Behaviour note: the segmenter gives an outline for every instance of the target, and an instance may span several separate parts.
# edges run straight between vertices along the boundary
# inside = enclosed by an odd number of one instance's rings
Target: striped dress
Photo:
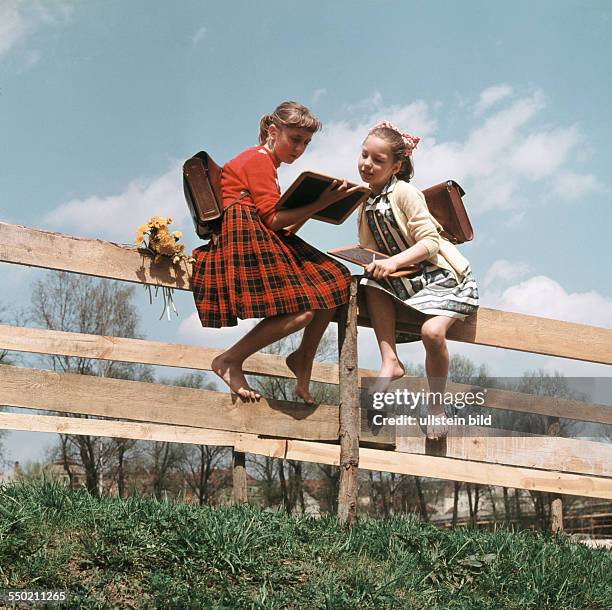
[[[441,315],[449,317],[462,319],[474,313],[478,307],[478,290],[476,282],[469,267],[466,271],[462,281],[458,282],[454,272],[424,261],[419,264],[421,270],[418,274],[407,277],[391,277],[375,280],[366,276],[360,280],[360,284],[380,289],[390,295],[397,303],[423,314],[431,316]],[[395,177],[380,194],[369,198],[365,205],[365,220],[375,240],[379,251],[389,255],[394,255],[411,247],[407,239],[400,230],[392,210],[389,197],[395,183]],[[401,343],[419,340],[416,336],[398,332],[396,340]]]

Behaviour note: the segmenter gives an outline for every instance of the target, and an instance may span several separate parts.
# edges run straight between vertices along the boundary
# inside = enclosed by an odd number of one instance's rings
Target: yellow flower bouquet
[[[148,222],[141,225],[136,229],[135,243],[140,247],[144,242],[144,250],[155,255],[154,263],[158,263],[164,256],[171,257],[174,265],[182,260],[190,263],[196,262],[193,257],[184,254],[184,244],[176,244],[183,235],[181,231],[169,232],[168,225],[172,223],[172,219],[160,216],[153,216]],[[164,306],[160,320],[166,312],[169,321],[171,319],[170,308],[178,315],[173,298],[173,289],[162,285],[162,293],[164,301]],[[152,305],[153,298],[151,287],[148,283],[145,287],[149,293],[149,300]],[[155,296],[157,296],[159,286],[155,286]]]
[[[184,254],[184,244],[176,244],[183,235],[181,231],[169,232],[168,225],[172,223],[172,219],[160,216],[153,216],[148,222],[139,226],[136,231],[135,243],[138,245],[145,244],[145,249],[155,255],[154,263],[160,262],[162,256],[166,256],[171,257],[174,264],[184,260],[190,263],[194,262],[193,258]],[[148,244],[145,237],[145,236],[148,236]]]

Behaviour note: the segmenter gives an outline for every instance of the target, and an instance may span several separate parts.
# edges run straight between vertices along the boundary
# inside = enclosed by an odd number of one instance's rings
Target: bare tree
[[[458,512],[458,508],[459,492],[461,487],[463,483],[459,481],[454,481],[453,489],[454,491],[453,503],[452,524],[454,528],[457,524]]]
[[[112,282],[64,272],[48,272],[44,277],[33,284],[30,317],[33,323],[48,329],[111,336],[139,338],[139,317],[133,302],[134,287],[118,282]],[[135,443],[84,435],[60,435],[60,452],[69,475],[68,456],[76,457],[85,469],[86,485],[90,493],[99,496],[102,474],[115,459],[118,463],[117,471],[123,476],[123,465],[126,452]],[[78,357],[49,355],[41,357],[53,370],[88,375],[149,381],[153,379],[151,368],[143,365]],[[84,415],[72,414],[72,416],[88,418]]]
[[[217,480],[217,487],[213,485],[213,475],[215,471],[228,462],[230,454],[228,447],[201,445],[182,445],[172,448],[169,443],[163,443],[168,446],[168,452],[176,451],[173,465],[180,474],[184,482],[198,500],[199,505],[210,503],[214,494],[219,491],[218,487],[224,482]],[[178,386],[201,389],[216,390],[216,384],[207,380],[203,374],[198,372],[190,372],[178,376],[173,379],[162,379],[161,383]],[[164,464],[159,462],[154,460],[153,464]]]
[[[214,500],[214,495],[219,491],[219,487],[224,481],[218,481],[216,486],[213,477],[213,473],[229,461],[230,450],[226,447],[203,445],[186,445],[178,466],[187,485],[197,499],[200,505],[209,504]]]
[[[280,467],[281,460],[265,456],[249,455],[248,462],[254,471],[255,475],[259,482],[262,496],[262,501],[265,507],[276,507],[282,502],[281,493],[278,485],[279,477],[278,471]]]
[[[323,502],[328,506],[331,514],[337,514],[337,506],[340,472],[337,466],[325,464],[317,464],[317,468],[319,475],[322,475],[324,484],[321,490],[322,498]]]

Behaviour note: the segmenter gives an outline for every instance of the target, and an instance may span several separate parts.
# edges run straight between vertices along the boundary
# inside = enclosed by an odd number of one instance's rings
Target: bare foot
[[[304,356],[298,349],[286,358],[286,365],[296,377],[297,382],[295,390],[295,394],[307,404],[310,405],[316,403],[309,391],[309,387],[312,370],[313,360]]]
[[[259,400],[262,396],[249,386],[244,375],[241,364],[235,362],[225,357],[225,354],[221,354],[212,360],[211,369],[223,380],[233,393],[237,394],[242,400],[246,401]]]
[[[449,432],[449,426],[445,423],[433,423],[435,424],[427,425],[426,435],[428,439],[440,441],[447,437]],[[439,405],[430,405],[428,409],[428,415],[434,417],[438,418],[447,417],[443,407]]]
[[[375,382],[371,385],[368,385],[368,390],[370,394],[374,394],[376,392],[385,392],[388,388],[392,381],[399,379],[405,375],[405,368],[401,362],[394,360],[396,361],[384,362],[382,365]]]

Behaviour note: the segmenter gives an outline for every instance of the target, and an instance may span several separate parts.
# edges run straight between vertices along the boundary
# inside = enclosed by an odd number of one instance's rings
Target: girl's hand
[[[336,202],[358,190],[360,187],[357,185],[353,187],[349,188],[346,180],[341,181],[339,180],[334,180],[323,192],[316,201],[318,210],[322,210]]]
[[[380,279],[388,277],[392,273],[396,272],[398,269],[398,265],[391,256],[390,258],[377,260],[371,263],[365,267],[365,271],[371,275],[375,279]]]

